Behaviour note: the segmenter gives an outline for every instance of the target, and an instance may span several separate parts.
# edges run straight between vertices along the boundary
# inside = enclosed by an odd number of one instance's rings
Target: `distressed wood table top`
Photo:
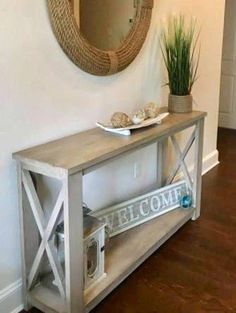
[[[96,128],[69,136],[27,149],[13,154],[13,158],[23,162],[32,161],[45,165],[51,166],[67,170],[71,173],[85,170],[90,167],[139,147],[151,143],[168,134],[171,132],[177,131],[192,125],[195,122],[205,117],[206,113],[204,112],[195,111],[185,114],[171,114],[165,119],[161,125],[157,125],[133,131],[131,136],[122,136],[108,133],[98,128]]]

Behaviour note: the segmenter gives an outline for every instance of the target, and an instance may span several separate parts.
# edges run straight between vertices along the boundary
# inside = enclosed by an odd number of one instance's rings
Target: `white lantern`
[[[86,215],[84,218],[84,272],[84,287],[85,289],[92,285],[95,282],[106,276],[105,271],[105,261],[104,263],[105,255],[105,228],[106,224],[93,217]],[[64,225],[62,222],[57,228],[56,233],[58,254],[62,265],[64,262]]]

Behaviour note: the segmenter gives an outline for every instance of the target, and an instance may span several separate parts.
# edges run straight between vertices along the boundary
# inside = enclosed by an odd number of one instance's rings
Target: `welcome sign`
[[[109,228],[110,232],[110,237],[114,236],[131,228],[137,226],[154,218],[164,214],[179,207],[180,207],[180,200],[182,195],[187,193],[187,185],[185,181],[181,181],[167,186],[133,199],[111,207],[106,209],[96,211],[89,214],[106,223]]]

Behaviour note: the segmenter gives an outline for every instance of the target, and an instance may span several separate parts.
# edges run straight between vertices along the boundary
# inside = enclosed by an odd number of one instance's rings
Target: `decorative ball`
[[[180,203],[181,207],[186,209],[191,208],[192,204],[192,197],[189,195],[185,195],[181,198]]]
[[[113,127],[116,128],[122,128],[132,125],[132,122],[128,115],[122,112],[116,112],[116,114],[115,112],[111,118],[111,122]]]
[[[141,109],[143,110],[140,110],[134,114],[132,118],[132,122],[136,125],[141,123],[145,120],[146,116],[145,110]]]
[[[146,118],[156,118],[158,115],[160,110],[158,106],[154,103],[150,102],[152,103],[150,103],[146,105],[144,111],[145,109]]]

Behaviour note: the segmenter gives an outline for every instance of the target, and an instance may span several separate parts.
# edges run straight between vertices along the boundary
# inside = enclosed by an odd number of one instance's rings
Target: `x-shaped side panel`
[[[194,130],[189,139],[183,151],[184,152],[182,152],[176,139],[174,135],[170,137],[175,150],[175,152],[177,156],[177,160],[172,172],[171,173],[167,179],[166,181],[166,185],[168,185],[172,183],[178,172],[181,167],[188,185],[189,189],[192,190],[193,186],[192,180],[185,162],[185,159],[193,144],[195,140],[195,130]]]
[[[46,251],[59,291],[62,297],[65,298],[64,275],[62,267],[58,259],[56,250],[53,243],[51,239],[57,225],[60,215],[64,198],[65,190],[63,185],[48,223],[47,225],[46,221],[45,216],[42,208],[29,171],[23,169],[22,174],[22,180],[32,211],[42,239],[37,253],[32,266],[28,279],[28,290],[32,287],[37,276],[44,251]]]

